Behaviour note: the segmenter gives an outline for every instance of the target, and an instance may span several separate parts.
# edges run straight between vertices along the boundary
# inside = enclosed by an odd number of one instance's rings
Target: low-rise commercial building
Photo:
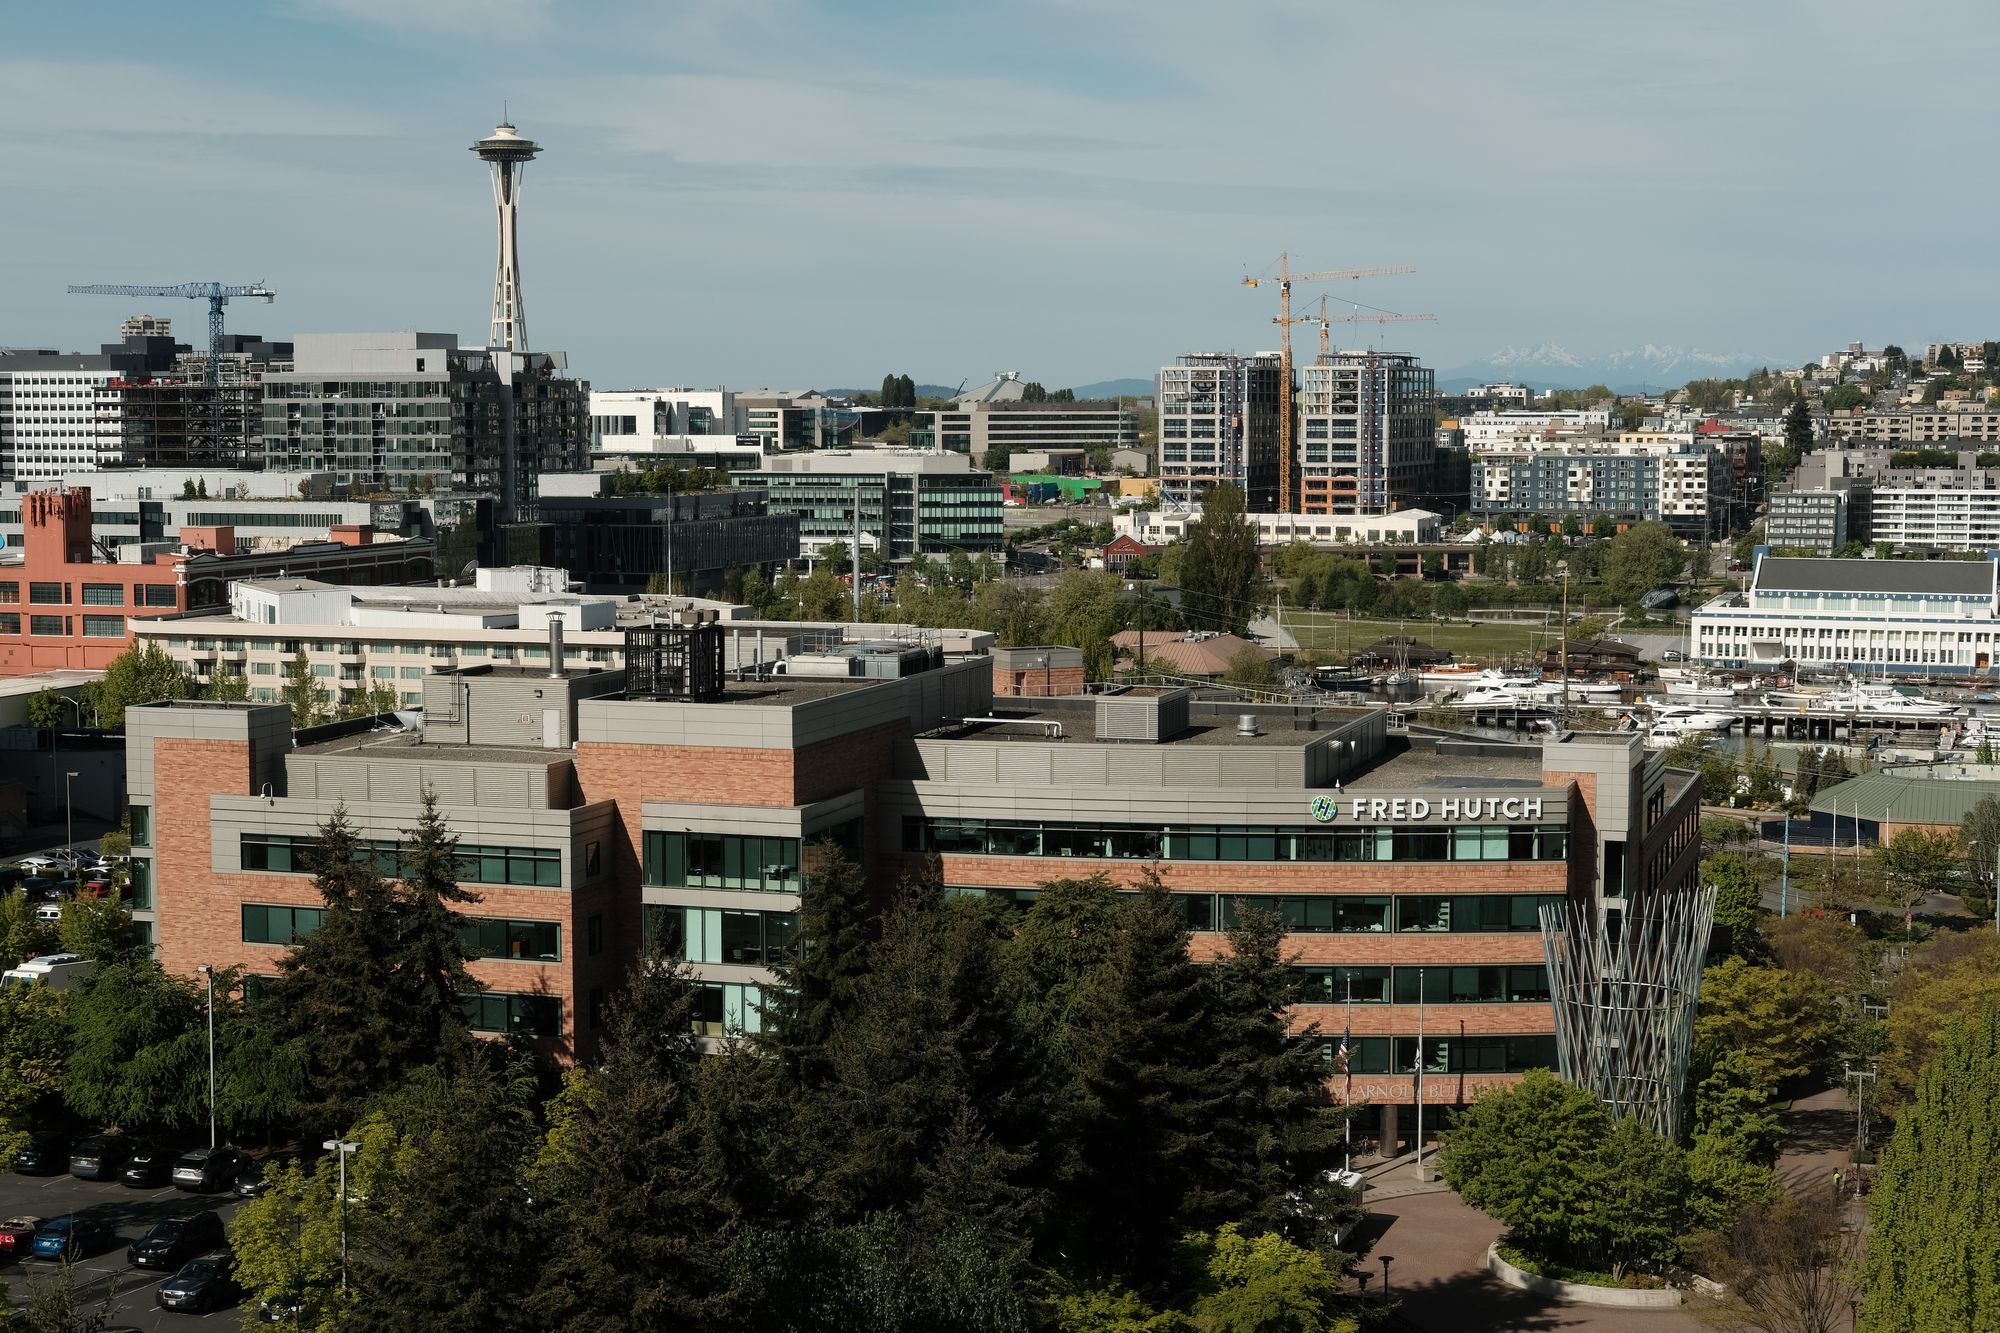
[[[1448,1108],[1556,1059],[1538,910],[1574,898],[1614,918],[1652,893],[1686,884],[1699,860],[1698,785],[1627,736],[1567,735],[1525,747],[1441,741],[1434,750],[1389,735],[1385,710],[1202,705],[1177,688],[1084,698],[995,698],[995,672],[1037,674],[1018,659],[946,661],[914,644],[876,645],[802,661],[786,677],[724,681],[716,647],[688,641],[715,628],[680,624],[633,635],[624,672],[550,674],[493,667],[435,674],[423,681],[423,735],[336,730],[294,736],[280,707],[183,703],[132,709],[127,728],[141,916],[170,973],[213,964],[273,974],[287,943],[316,926],[318,903],[304,868],[315,830],[340,801],[365,838],[393,843],[423,790],[437,793],[480,901],[462,909],[484,993],[466,1000],[476,1030],[522,1034],[567,1057],[595,1054],[608,1003],[649,937],[685,958],[703,990],[702,1031],[756,1034],[774,961],[793,945],[812,845],[829,838],[853,850],[878,886],[933,863],[948,890],[1026,906],[1049,880],[1101,873],[1128,893],[1157,873],[1193,933],[1193,956],[1210,958],[1246,907],[1276,912],[1308,998],[1294,1014],[1334,1067],[1335,1031],[1351,1031],[1352,1095],[1386,1146],[1407,1132],[1421,1033],[1425,1104]],[[710,663],[685,675],[652,669],[667,660]]]
[[[1826,559],[1764,556],[1758,560],[1748,588],[1710,601],[1692,613],[1691,656],[1702,664],[1730,667],[1768,667],[1792,661],[1804,669],[1869,671],[1927,675],[1965,675],[1990,671],[2000,650],[2000,562],[1985,560]]]
[[[1420,509],[1407,509],[1379,516],[1351,516],[1252,514],[1246,518],[1256,528],[1258,544],[1266,546],[1288,545],[1296,541],[1329,546],[1384,544],[1429,544],[1442,540],[1444,522],[1437,513]],[[1119,510],[1112,518],[1114,531],[1147,546],[1158,547],[1185,537],[1191,524],[1199,520],[1203,511],[1197,506],[1187,509],[1141,511]]]
[[[964,455],[887,448],[825,451],[769,457],[758,470],[734,475],[737,486],[765,491],[770,512],[796,515],[801,552],[812,553],[835,541],[851,545],[856,539],[891,562],[950,551],[997,552],[1003,548],[1002,492],[989,473],[975,470]]]
[[[232,582],[289,573],[333,583],[401,583],[433,576],[435,550],[430,540],[380,539],[363,525],[334,527],[328,540],[303,543],[280,550],[238,551],[230,527],[183,528],[175,541],[129,545],[107,553],[94,539],[92,498],[87,487],[33,491],[23,498],[24,540],[0,555],[0,675],[18,675],[60,668],[101,669],[127,648],[129,628],[145,619],[228,605]]]
[[[1118,401],[1042,402],[984,401],[960,402],[950,409],[915,414],[911,445],[940,448],[969,455],[977,466],[988,466],[987,452],[997,450],[1014,470],[1026,469],[1020,455],[1032,451],[1088,450],[1108,446],[1114,449],[1136,449],[1139,442],[1137,410]]]
[[[799,555],[799,519],[794,512],[770,512],[765,491],[747,488],[659,495],[613,494],[614,477],[601,472],[543,476],[540,480],[540,522],[533,528],[540,562],[567,568],[588,592],[631,593],[646,591],[656,577],[664,578],[669,589],[695,596],[721,595],[728,572],[758,569],[768,572]]]

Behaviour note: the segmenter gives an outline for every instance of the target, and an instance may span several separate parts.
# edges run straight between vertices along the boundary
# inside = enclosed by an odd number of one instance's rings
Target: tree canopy
[[[1188,525],[1180,562],[1183,614],[1194,628],[1244,633],[1256,609],[1257,593],[1261,580],[1256,530],[1247,517],[1242,490],[1227,482],[1211,486],[1203,497],[1201,518]]]

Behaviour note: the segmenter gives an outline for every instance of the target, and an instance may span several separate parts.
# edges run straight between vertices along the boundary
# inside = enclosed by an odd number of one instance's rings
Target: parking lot
[[[78,1288],[86,1309],[93,1310],[108,1290],[117,1298],[110,1323],[147,1329],[232,1328],[240,1321],[240,1310],[232,1304],[202,1316],[167,1312],[159,1307],[154,1291],[171,1272],[134,1268],[127,1262],[125,1248],[156,1222],[187,1216],[204,1209],[218,1210],[227,1221],[240,1203],[230,1194],[193,1194],[173,1188],[134,1189],[115,1182],[82,1181],[69,1176],[22,1176],[9,1171],[0,1175],[0,1220],[20,1216],[51,1218],[71,1213],[84,1214],[107,1222],[117,1234],[116,1246],[97,1252],[74,1266]],[[6,1282],[13,1305],[24,1308],[40,1285],[54,1278],[59,1265],[29,1258],[0,1264],[0,1281]]]

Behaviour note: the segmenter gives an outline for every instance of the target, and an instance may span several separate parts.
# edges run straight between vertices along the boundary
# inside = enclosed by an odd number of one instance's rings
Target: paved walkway
[[[1506,1286],[1485,1270],[1485,1252],[1503,1230],[1499,1223],[1463,1203],[1442,1182],[1419,1180],[1414,1160],[1407,1157],[1359,1164],[1368,1181],[1365,1202],[1369,1211],[1350,1243],[1370,1279],[1364,1289],[1371,1294],[1382,1290],[1381,1256],[1390,1256],[1390,1291],[1400,1299],[1399,1326],[1428,1333],[1457,1333],[1461,1330],[1562,1330],[1573,1333],[1711,1333],[1696,1311],[1631,1311],[1566,1305]],[[1860,1224],[1864,1205],[1854,1197],[1851,1176],[1854,1126],[1852,1102],[1844,1088],[1832,1087],[1799,1097],[1783,1115],[1786,1137],[1777,1168],[1786,1187],[1807,1197],[1831,1195],[1833,1169],[1840,1168],[1846,1185],[1843,1206],[1851,1223]]]

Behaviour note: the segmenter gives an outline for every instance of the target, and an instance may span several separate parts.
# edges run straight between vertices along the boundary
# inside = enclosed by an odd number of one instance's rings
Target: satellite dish
[[[478,566],[476,559],[467,561],[458,575],[458,581],[464,581],[474,578]]]

